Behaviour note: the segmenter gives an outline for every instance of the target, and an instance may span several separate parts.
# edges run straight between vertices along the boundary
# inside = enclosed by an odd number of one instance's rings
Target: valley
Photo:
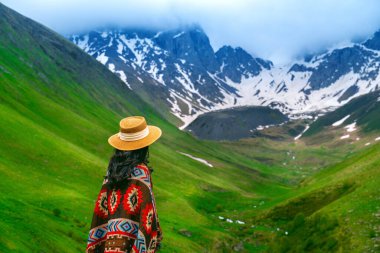
[[[372,89],[376,82],[364,92],[333,111],[286,121],[287,114],[274,109],[251,107],[252,117],[263,118],[274,112],[273,118],[243,126],[250,134],[227,140],[204,140],[178,128],[182,123],[167,104],[168,92],[178,99],[179,93],[167,89],[138,67],[120,67],[114,58],[106,67],[100,61],[110,54],[90,56],[62,36],[0,4],[0,191],[0,226],[5,236],[0,237],[0,247],[3,252],[83,252],[85,248],[95,200],[113,151],[106,139],[116,131],[119,120],[128,115],[144,115],[150,123],[158,126],[164,131],[161,140],[150,147],[150,161],[158,210],[164,238],[160,252],[307,252],[317,248],[322,252],[375,252],[379,250],[380,232],[379,178],[380,158],[380,129],[379,92]],[[213,101],[203,94],[198,97],[200,103],[184,99],[185,108],[204,108],[205,118],[209,109],[206,98],[216,107],[222,97],[215,96]],[[229,119],[225,125],[232,125],[245,116],[232,111],[215,116]],[[257,63],[262,71],[273,68],[269,62],[248,56],[247,65]],[[209,95],[224,90],[234,94],[234,89],[224,86],[211,86]],[[225,77],[238,78],[226,69]],[[230,54],[228,47],[218,54]],[[251,67],[251,74],[256,75],[256,68]],[[123,80],[120,70],[126,75],[127,81]],[[259,128],[270,123],[277,126]],[[114,71],[109,71],[111,63],[115,65]],[[215,117],[205,122],[216,123]],[[203,35],[196,34],[202,39],[208,41]],[[209,69],[219,69],[210,64]],[[171,32],[171,37],[179,34]],[[231,119],[231,114],[239,118]],[[237,50],[236,54],[245,54]]]

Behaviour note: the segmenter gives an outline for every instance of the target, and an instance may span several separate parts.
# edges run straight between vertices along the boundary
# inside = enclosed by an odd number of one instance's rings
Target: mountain
[[[147,101],[154,104],[158,100],[164,101],[173,114],[185,121],[191,120],[198,114],[226,104],[227,99],[235,99],[240,96],[237,89],[227,84],[228,80],[242,81],[241,79],[257,76],[262,70],[272,68],[272,63],[259,58],[254,58],[241,48],[223,47],[216,52],[212,48],[208,37],[198,25],[192,25],[184,28],[166,31],[134,30],[116,30],[94,31],[84,34],[69,36],[71,40],[86,52],[94,57],[115,73],[133,90],[141,93],[141,86],[148,95]],[[161,88],[157,91],[157,85]]]
[[[261,106],[254,106],[252,107],[238,107],[220,110],[207,113],[199,116],[186,127],[186,130],[191,132],[196,136],[202,139],[219,140],[238,140],[244,138],[252,137],[254,130],[267,128],[270,126],[282,124],[288,121],[288,117],[280,112],[279,110]]]
[[[371,93],[360,96],[353,99],[348,103],[332,112],[327,113],[312,123],[307,131],[302,135],[306,137],[316,135],[328,129],[346,128],[346,136],[358,129],[360,129],[363,134],[375,134],[380,132],[380,91],[376,91]],[[348,137],[347,137],[347,139],[353,139]]]
[[[71,40],[86,52],[104,64],[126,82],[129,87],[145,97],[146,101],[163,110],[162,106],[167,108],[184,122],[183,129],[199,115],[211,111],[245,105],[267,106],[279,110],[292,118],[299,118],[311,113],[324,113],[343,105],[353,98],[379,89],[380,75],[380,51],[379,46],[380,32],[375,33],[373,37],[362,43],[353,43],[343,47],[331,49],[324,52],[284,66],[276,66],[269,61],[253,57],[243,49],[238,47],[224,46],[214,52],[208,37],[199,26],[194,25],[167,31],[161,31],[126,29],[107,29],[69,36]]]
[[[107,142],[108,137],[118,131],[119,119],[131,115],[144,115],[150,124],[159,126],[163,131],[163,137],[150,150],[158,212],[165,239],[162,245],[162,252],[229,252],[244,239],[245,234],[232,237],[226,228],[231,229],[242,224],[230,224],[217,218],[216,213],[230,217],[236,209],[244,209],[256,196],[272,196],[265,188],[275,190],[279,196],[289,189],[277,176],[268,172],[266,165],[223,147],[216,143],[205,143],[180,130],[162,117],[158,111],[145,102],[121,80],[101,64],[55,32],[27,18],[0,4],[0,191],[0,227],[5,236],[0,237],[1,252],[84,252],[95,201],[107,168],[108,160],[114,151]],[[203,164],[201,159],[206,159],[213,167]],[[255,193],[251,193],[259,186]]]
[[[258,127],[248,128],[240,122],[250,121],[254,122],[258,120],[270,120],[270,114],[262,115],[258,117],[247,117],[248,113],[239,114],[239,108],[234,108],[226,109],[231,115],[225,118],[231,119],[229,127],[240,129],[241,138],[246,138],[253,137],[257,138],[262,137],[269,139],[285,141],[294,141],[298,143],[303,143],[308,146],[316,145],[321,146],[335,147],[348,144],[354,144],[360,147],[372,145],[380,140],[380,89],[354,98],[334,111],[328,112],[303,119],[280,121],[281,122],[262,124]],[[198,132],[204,133],[206,129],[212,129],[217,128],[222,122],[217,118],[212,118],[212,114],[216,114],[220,111],[216,111],[201,115],[186,128],[198,137],[207,139],[208,135],[199,135]],[[222,139],[223,136],[229,136],[230,130],[226,130],[215,139]],[[193,123],[201,129],[190,129]],[[209,119],[208,121],[202,120],[201,128],[199,125],[200,119]],[[220,110],[222,116],[224,110]]]
[[[161,115],[160,108],[152,107],[105,67],[58,34],[0,4],[0,192],[0,228],[4,235],[0,237],[1,252],[83,252],[86,245],[93,207],[113,149],[107,143],[108,137],[118,131],[119,119],[132,114],[145,115],[150,123],[163,129],[162,139],[150,147],[150,161],[154,169],[153,178],[157,206],[164,235],[161,252],[306,252],[321,251],[328,252],[378,252],[379,231],[379,141],[367,146],[354,143],[350,145],[305,145],[300,141],[280,141],[259,137],[236,141],[207,141],[199,140],[180,130]]]

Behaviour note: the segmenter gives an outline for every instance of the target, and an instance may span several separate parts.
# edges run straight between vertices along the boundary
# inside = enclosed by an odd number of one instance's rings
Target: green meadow
[[[185,132],[180,131],[174,123],[166,120],[169,116],[147,104],[102,65],[54,32],[0,5],[0,191],[0,226],[2,233],[0,244],[0,252],[84,252],[95,201],[113,151],[107,142],[108,137],[118,131],[119,120],[130,115],[144,115],[150,124],[157,125],[163,130],[162,139],[150,147],[150,164],[154,170],[152,175],[157,206],[164,237],[161,252],[369,252],[379,249],[380,211],[379,187],[380,143],[364,146],[365,136],[360,142],[350,145],[334,138],[322,143],[324,133],[295,142],[292,138],[284,138],[277,141],[262,137],[233,142],[202,141]],[[207,160],[213,168],[179,153],[185,153]]]

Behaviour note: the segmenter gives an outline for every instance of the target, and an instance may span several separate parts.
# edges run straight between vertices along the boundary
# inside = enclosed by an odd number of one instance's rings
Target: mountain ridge
[[[10,15],[0,15],[0,120],[0,156],[1,190],[0,227],[6,236],[0,237],[0,248],[6,252],[82,252],[85,248],[94,204],[112,151],[106,140],[109,136],[117,131],[120,118],[130,115],[142,115],[163,130],[162,138],[152,146],[150,160],[154,167],[155,196],[164,234],[161,252],[233,252],[282,252],[286,251],[303,252],[321,249],[328,252],[369,252],[377,250],[380,231],[379,206],[379,141],[368,147],[356,142],[351,145],[339,145],[329,138],[327,145],[319,137],[317,144],[305,146],[302,142],[282,142],[260,137],[237,142],[199,141],[162,118],[155,109],[146,103],[105,67],[56,34],[0,4],[0,14],[5,10]]]
[[[164,32],[154,31],[136,31],[119,29],[108,32],[93,31],[83,35],[73,35],[68,38],[78,46],[104,64],[118,75],[120,70],[129,72],[128,76],[132,81],[128,82],[124,73],[119,75],[126,83],[131,89],[139,89],[138,85],[144,83],[149,79],[153,85],[166,87],[164,91],[165,101],[173,114],[182,119],[191,118],[198,112],[205,112],[214,105],[222,103],[226,94],[233,94],[238,97],[237,89],[226,84],[226,77],[232,76],[228,71],[224,73],[219,71],[224,63],[224,57],[229,48],[222,48],[214,52],[208,38],[198,26],[191,26],[181,30],[175,29]],[[240,49],[235,50],[228,50],[236,57],[246,57],[246,66],[241,70],[252,76],[257,75],[257,68],[264,64],[266,68],[271,67],[271,63],[258,58],[254,58],[247,53],[242,55]],[[151,85],[145,89],[150,90]],[[150,100],[155,98],[152,94]],[[248,66],[255,63],[254,67]]]
[[[149,97],[148,102],[154,103],[157,93],[150,94],[149,90],[154,86],[162,87],[159,100],[168,107],[166,109],[184,122],[180,129],[185,127],[199,115],[211,111],[238,106],[268,106],[274,109],[278,109],[292,118],[307,117],[309,113],[323,113],[334,109],[346,103],[354,97],[379,89],[380,77],[379,73],[380,65],[379,32],[362,43],[353,43],[347,46],[330,50],[284,66],[276,66],[272,62],[253,57],[240,47],[223,46],[214,52],[207,36],[199,26],[189,26],[187,27],[164,31],[137,31],[132,29],[102,30],[76,35],[72,35],[68,38],[85,51],[97,59],[127,82],[131,89],[144,89]],[[147,87],[139,87],[147,80],[151,80]],[[129,69],[129,75],[121,74],[122,69]],[[127,75],[131,82],[126,81]]]
[[[181,131],[160,116],[157,111],[146,103],[105,67],[58,34],[0,4],[0,119],[0,157],[1,191],[6,193],[0,199],[0,227],[8,235],[0,237],[1,252],[81,252],[85,250],[95,201],[107,169],[107,160],[114,151],[107,141],[108,137],[118,131],[120,119],[132,115],[143,115],[149,123],[160,127],[164,131],[160,141],[151,146],[151,161],[154,166],[155,194],[157,205],[162,217],[160,221],[167,239],[161,249],[167,252],[198,252],[205,250],[212,252],[226,251],[237,243],[238,238],[233,238],[218,224],[218,220],[203,210],[214,210],[214,204],[203,206],[206,192],[207,198],[217,202],[234,200],[236,206],[243,207],[250,198],[251,186],[247,184],[262,178],[259,183],[272,182],[263,171],[259,173],[249,165],[257,162],[242,162],[238,155],[220,147],[215,143],[206,145]],[[207,159],[218,169],[210,173],[208,166],[175,151]],[[191,234],[191,238],[181,236],[184,227]],[[234,157],[237,155],[234,162],[224,161],[222,157]],[[276,186],[281,190],[282,186],[274,179]],[[220,246],[219,241],[229,241]],[[242,180],[237,180],[241,175],[245,175]],[[241,167],[250,168],[243,171]]]

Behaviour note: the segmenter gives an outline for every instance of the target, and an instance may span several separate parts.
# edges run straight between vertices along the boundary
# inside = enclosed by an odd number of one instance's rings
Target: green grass
[[[164,235],[162,252],[230,252],[241,242],[244,246],[243,252],[285,251],[272,245],[280,239],[286,249],[292,239],[301,241],[309,235],[315,238],[312,245],[329,245],[338,250],[344,245],[359,252],[374,246],[374,238],[378,238],[378,193],[379,144],[363,148],[363,142],[351,145],[331,139],[326,143],[306,139],[295,142],[290,138],[277,141],[260,138],[231,142],[201,141],[182,131],[166,120],[167,116],[162,108],[158,112],[128,89],[120,80],[103,66],[56,34],[10,11],[0,4],[0,102],[0,192],[0,226],[5,236],[0,237],[0,249],[4,252],[84,252],[95,200],[113,150],[107,143],[107,138],[118,131],[118,120],[129,115],[144,115],[150,123],[163,129],[163,137],[151,147],[151,164],[154,168],[153,181],[158,212]],[[177,152],[185,152],[204,159],[213,164],[211,168]],[[317,230],[316,225],[321,218],[338,225]],[[278,227],[295,231],[288,239],[275,229]],[[217,216],[245,221],[245,224],[229,223]],[[302,222],[296,221],[303,214]]]
[[[357,125],[361,127],[363,132],[369,133],[374,132],[378,132],[380,129],[380,123],[379,118],[380,114],[380,110],[378,98],[380,97],[380,91],[375,91],[370,93],[362,95],[353,99],[346,104],[338,108],[334,111],[326,114],[311,124],[309,129],[305,132],[304,136],[311,136],[321,132],[330,127],[335,122],[349,115],[349,119],[345,120],[344,125],[354,123],[352,122],[357,122]]]
[[[2,39],[0,47],[1,82],[0,89],[0,137],[0,171],[1,175],[0,190],[4,193],[0,199],[0,226],[7,235],[0,240],[0,247],[7,252],[76,252],[84,250],[95,200],[113,150],[107,143],[107,138],[118,130],[118,120],[128,115],[144,115],[150,123],[163,129],[163,138],[151,147],[151,163],[154,168],[153,179],[161,223],[164,233],[163,252],[189,252],[230,250],[237,239],[228,233],[217,217],[216,212],[229,214],[243,209],[262,194],[267,197],[266,191],[284,193],[290,188],[268,172],[254,166],[260,164],[248,160],[242,155],[221,146],[215,142],[205,142],[194,139],[191,135],[181,132],[125,86],[120,80],[101,65],[59,36],[31,21],[23,18],[1,6],[0,32]],[[207,159],[216,166],[211,168],[178,153],[177,150]],[[191,231],[191,238],[180,234],[182,230]]]
[[[271,220],[273,225],[276,224],[284,229],[274,238],[269,250],[271,252],[286,252],[288,247],[296,243],[297,247],[292,248],[292,252],[301,252],[310,251],[310,247],[314,247],[313,252],[363,252],[380,249],[376,246],[380,231],[380,208],[379,201],[380,191],[378,186],[379,182],[380,155],[380,143],[362,150],[351,157],[335,165],[326,168],[304,182],[303,187],[299,188],[292,198],[264,213],[261,218]],[[283,231],[288,231],[289,235],[285,236]],[[331,249],[323,248],[330,245]],[[301,216],[303,221],[299,222]]]

